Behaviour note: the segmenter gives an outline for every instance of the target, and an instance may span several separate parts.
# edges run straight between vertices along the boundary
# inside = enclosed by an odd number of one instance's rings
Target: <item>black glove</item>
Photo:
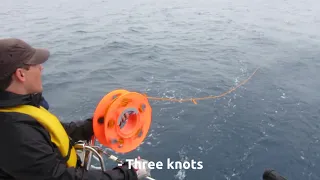
[[[91,140],[92,136],[94,135],[92,118],[89,118],[85,120],[79,120],[70,122],[66,122],[62,123],[67,133],[71,139],[75,142],[79,141],[80,140]]]
[[[88,137],[86,138],[87,142],[89,140],[91,140],[91,138],[94,134],[93,128],[93,124],[92,120],[93,122],[93,117],[86,119],[84,125],[85,133],[84,137]]]
[[[287,180],[287,179],[283,177],[278,173],[274,170],[265,170],[263,174],[263,180]]]

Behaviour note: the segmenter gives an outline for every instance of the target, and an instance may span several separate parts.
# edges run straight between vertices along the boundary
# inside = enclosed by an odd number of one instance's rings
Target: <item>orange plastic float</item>
[[[148,133],[151,124],[152,118],[152,109],[148,101],[148,98],[145,96],[136,92],[130,92],[126,90],[120,89],[111,92],[104,96],[98,104],[94,113],[93,120],[93,126],[94,134],[97,139],[102,145],[106,146],[119,153],[126,153],[131,151],[137,148],[143,141]],[[124,114],[129,114],[125,124],[122,128],[118,125],[123,121]]]

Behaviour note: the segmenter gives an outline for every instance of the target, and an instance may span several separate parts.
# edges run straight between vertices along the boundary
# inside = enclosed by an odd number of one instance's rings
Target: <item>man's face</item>
[[[43,89],[42,84],[42,77],[41,79],[42,74],[43,66],[39,64],[40,65],[34,65],[30,66],[29,70],[26,70],[25,73],[25,77],[26,79],[24,83],[26,91],[29,93],[38,93],[42,92]]]

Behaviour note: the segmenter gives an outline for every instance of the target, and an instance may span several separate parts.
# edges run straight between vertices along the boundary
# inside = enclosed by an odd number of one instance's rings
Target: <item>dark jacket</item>
[[[34,119],[27,115],[16,113],[0,112],[0,179],[35,180],[106,180],[137,180],[137,176],[133,168],[129,169],[127,163],[120,167],[115,167],[114,169],[103,172],[100,170],[91,170],[87,171],[79,167],[75,168],[68,168],[62,158],[59,151],[51,141],[49,133]],[[0,108],[7,107],[11,107],[24,104],[32,105],[38,107],[42,104],[43,99],[41,94],[27,95],[19,95],[7,92],[0,91]],[[84,121],[77,121],[69,123],[62,123],[68,134],[74,141],[91,139],[90,138],[93,134],[91,118]]]

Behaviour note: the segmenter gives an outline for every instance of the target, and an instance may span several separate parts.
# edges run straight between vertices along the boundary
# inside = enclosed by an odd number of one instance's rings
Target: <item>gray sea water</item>
[[[64,121],[78,120],[91,116],[99,100],[108,92],[121,88],[159,97],[185,98],[218,95],[235,86],[250,76],[256,68],[260,68],[249,81],[234,92],[221,98],[198,101],[197,106],[191,102],[181,103],[149,100],[153,109],[152,122],[148,137],[137,150],[119,157],[128,158],[139,156],[155,162],[160,161],[166,164],[168,158],[174,161],[203,161],[203,170],[152,170],[152,176],[158,180],[170,179],[187,180],[201,179],[206,180],[259,180],[265,168],[273,168],[291,180],[313,180],[320,179],[320,141],[320,107],[320,85],[318,73],[320,66],[320,3],[315,0],[240,0],[236,1],[226,0],[137,0],[133,1],[123,0],[59,0],[51,1],[29,0],[2,0],[0,7],[0,36],[21,38],[35,46],[50,48],[52,58],[45,64],[44,75],[44,96],[50,102],[51,111],[55,113]],[[108,162],[108,167],[113,167],[116,163]]]

